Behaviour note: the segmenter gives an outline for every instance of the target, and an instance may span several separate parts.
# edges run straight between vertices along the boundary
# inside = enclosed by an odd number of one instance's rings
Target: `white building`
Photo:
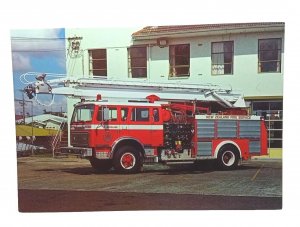
[[[266,118],[269,130],[269,146],[273,151],[281,153],[282,141],[282,117],[284,53],[284,23],[276,22],[262,23],[213,24],[203,25],[155,26],[128,29],[122,28],[78,29],[66,29],[68,53],[67,69],[68,75],[75,77],[85,75],[92,78],[104,76],[110,79],[129,80],[135,80],[159,83],[163,82],[174,83],[183,83],[229,85],[234,89],[242,91],[249,106],[250,111],[254,114],[262,115]],[[69,99],[68,106],[68,112],[72,111],[73,103],[78,101]]]

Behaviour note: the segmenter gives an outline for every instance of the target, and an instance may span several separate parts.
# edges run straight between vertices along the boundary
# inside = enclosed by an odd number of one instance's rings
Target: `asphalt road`
[[[27,157],[18,159],[19,211],[24,212],[84,211],[142,210],[227,210],[282,209],[282,164],[280,160],[266,161],[246,161],[239,169],[232,171],[217,171],[211,162],[201,162],[197,166],[179,165],[170,167],[162,165],[145,165],[143,173],[128,175],[119,174],[113,171],[98,173],[93,170],[87,160],[72,158],[55,159],[47,157]]]

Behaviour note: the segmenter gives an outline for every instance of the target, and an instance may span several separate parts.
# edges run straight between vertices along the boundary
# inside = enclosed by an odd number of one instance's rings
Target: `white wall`
[[[83,75],[89,76],[89,66],[88,49],[107,49],[107,66],[108,70],[109,78],[126,78],[128,74],[127,51],[127,47],[131,46],[131,34],[140,28],[101,28],[79,29],[73,28],[75,29],[66,29],[65,32],[67,38],[76,36],[78,37],[82,37],[81,44],[81,48],[83,51],[83,62],[81,57],[73,58],[67,57],[67,71],[68,75],[76,77],[85,74]],[[69,45],[68,40],[65,46]]]
[[[149,59],[148,66],[148,74],[147,81],[156,82],[193,83],[208,83],[224,85],[231,85],[234,90],[240,90],[244,93],[245,97],[262,96],[260,97],[271,96],[283,96],[283,82],[284,58],[282,53],[282,73],[258,73],[258,39],[269,38],[284,38],[282,33],[278,32],[268,33],[255,33],[213,36],[209,37],[184,38],[170,39],[168,44],[181,44],[190,43],[190,77],[178,79],[169,78],[169,47],[160,48],[156,46],[149,47],[148,54]],[[66,37],[79,36],[83,37],[81,44],[84,54],[83,62],[81,57],[69,60],[68,75],[88,75],[88,54],[86,50],[96,48],[107,48],[107,56],[108,78],[113,79],[132,80],[128,75],[127,49],[132,43],[131,34],[141,28],[134,28],[128,29],[120,28],[103,28],[99,29],[66,29]],[[224,41],[230,41],[234,41],[234,64],[233,75],[211,75],[211,42]],[[133,44],[145,44],[145,42],[136,42]],[[151,43],[155,43],[154,39]],[[283,53],[284,51],[284,43],[283,45]]]
[[[150,59],[149,66],[150,76],[147,78],[152,82],[161,82],[188,83],[208,83],[224,85],[230,85],[236,90],[241,90],[245,96],[251,97],[254,96],[283,96],[283,81],[284,59],[284,55],[282,52],[282,69],[281,73],[258,73],[258,39],[271,38],[284,38],[282,33],[269,33],[267,34],[251,34],[211,37],[188,38],[169,40],[169,44],[190,44],[190,77],[186,78],[169,78],[169,47],[160,48],[157,46],[151,47],[150,54]],[[232,75],[211,75],[211,42],[228,41],[234,41],[234,67]]]

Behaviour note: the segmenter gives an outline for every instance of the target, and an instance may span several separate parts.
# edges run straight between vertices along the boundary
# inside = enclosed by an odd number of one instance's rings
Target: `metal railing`
[[[60,141],[61,143],[61,137],[63,129],[67,122],[63,121],[63,123],[62,121],[59,127],[59,131],[58,129],[57,132],[54,137],[51,144],[53,159],[55,156],[55,151],[59,143]]]

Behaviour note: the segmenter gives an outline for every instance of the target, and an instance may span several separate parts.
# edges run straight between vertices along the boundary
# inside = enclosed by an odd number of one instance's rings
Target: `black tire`
[[[235,169],[238,165],[240,158],[239,153],[236,147],[232,146],[223,146],[220,150],[218,154],[217,162],[220,169],[225,170],[230,170]]]
[[[104,172],[110,170],[112,167],[112,160],[101,160],[94,157],[91,157],[89,160],[92,167],[98,172]]]
[[[120,147],[116,152],[113,159],[113,165],[115,169],[119,172],[126,173],[135,173],[140,172],[142,168],[143,162],[142,154],[134,147],[129,145],[125,145],[125,146]]]

